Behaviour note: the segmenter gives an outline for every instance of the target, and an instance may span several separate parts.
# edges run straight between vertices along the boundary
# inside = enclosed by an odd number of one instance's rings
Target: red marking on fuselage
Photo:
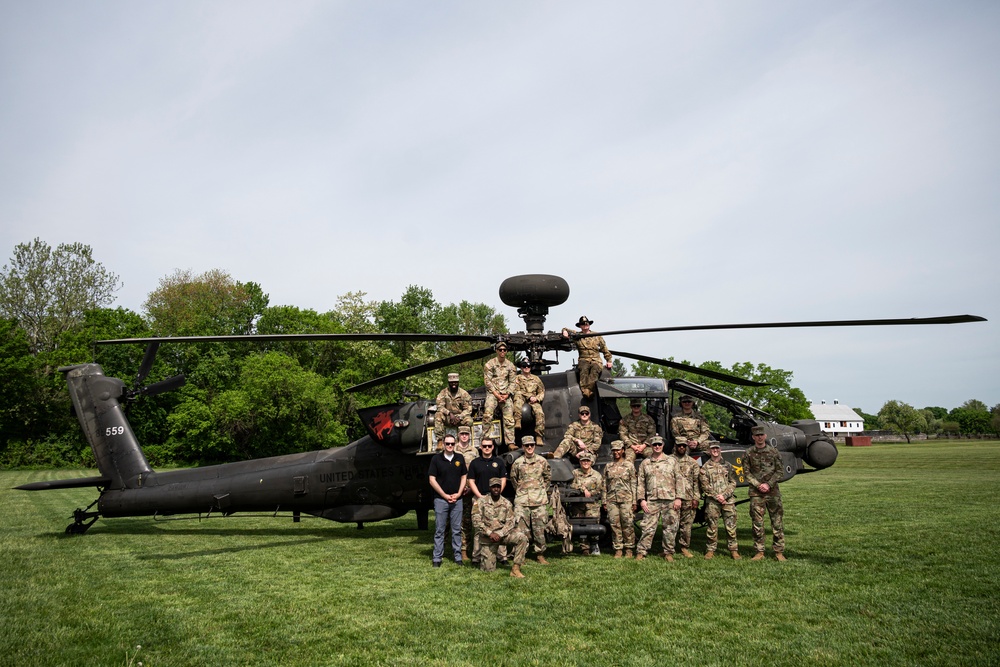
[[[393,410],[386,410],[375,415],[370,424],[370,428],[377,439],[384,440],[391,432],[393,428],[392,414]]]

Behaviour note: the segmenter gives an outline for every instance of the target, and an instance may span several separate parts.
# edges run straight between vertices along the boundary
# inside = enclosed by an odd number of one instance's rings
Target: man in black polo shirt
[[[495,444],[493,438],[485,437],[480,444],[480,457],[475,459],[469,464],[468,477],[468,483],[471,493],[471,498],[467,497],[465,501],[471,501],[475,508],[475,502],[479,499],[490,494],[490,479],[495,478],[501,479],[501,490],[505,487],[507,480],[507,471],[505,461],[500,457],[495,455]],[[480,560],[479,536],[476,535],[473,546],[472,563],[477,564]],[[505,546],[500,546],[500,553],[501,563],[506,561],[506,551]]]
[[[446,525],[450,522],[452,538],[453,556],[457,564],[462,564],[461,551],[462,546],[461,529],[463,510],[462,495],[467,481],[467,469],[464,457],[455,452],[456,437],[448,433],[444,438],[444,450],[433,457],[428,470],[429,482],[436,495],[434,499],[435,521],[435,530],[432,563],[434,567],[440,567],[444,552],[444,540]]]

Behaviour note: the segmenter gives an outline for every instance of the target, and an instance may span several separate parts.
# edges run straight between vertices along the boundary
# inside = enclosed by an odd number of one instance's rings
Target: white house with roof
[[[821,430],[832,436],[851,436],[859,434],[864,430],[864,423],[863,418],[847,405],[840,404],[836,399],[829,405],[825,400],[817,404],[811,404],[810,408],[815,418],[820,424]]]

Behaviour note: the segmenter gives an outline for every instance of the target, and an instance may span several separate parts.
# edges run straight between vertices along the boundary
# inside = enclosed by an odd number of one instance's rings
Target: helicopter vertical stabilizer
[[[120,400],[125,394],[124,383],[119,379],[105,376],[99,364],[82,364],[59,368],[65,373],[75,413],[92,449],[102,476],[111,480],[110,489],[137,488],[141,486],[142,476],[153,472],[149,465],[125,416]]]

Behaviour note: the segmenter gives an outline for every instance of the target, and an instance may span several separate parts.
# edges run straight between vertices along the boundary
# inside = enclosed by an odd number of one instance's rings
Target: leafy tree
[[[621,377],[626,376],[627,370],[623,362],[619,359],[615,358],[612,363],[611,374],[614,377]]]
[[[346,429],[333,416],[331,407],[334,400],[326,380],[314,373],[302,369],[294,359],[277,352],[249,356],[243,361],[238,386],[210,397],[202,390],[194,388],[186,392],[185,399],[168,419],[171,429],[171,445],[174,453],[190,460],[215,461],[264,457],[324,448],[346,443]]]
[[[940,420],[945,418],[948,414],[948,410],[945,408],[937,406],[929,406],[924,408],[924,412],[930,412],[934,419]]]
[[[963,434],[968,435],[980,435],[994,432],[991,413],[983,402],[975,399],[967,401],[961,406],[950,411],[947,419],[958,423]]]
[[[699,368],[721,372],[757,381],[766,382],[769,386],[757,387],[742,386],[641,361],[633,365],[633,374],[641,376],[685,379],[721,392],[773,415],[778,422],[789,423],[795,420],[812,418],[808,401],[801,390],[791,385],[793,372],[772,368],[762,363],[755,365],[750,362],[735,363],[731,368],[726,368],[716,361],[710,361],[699,364]],[[703,410],[712,410],[707,406],[703,406]],[[685,364],[692,365],[686,359]],[[726,418],[721,414],[720,419]]]
[[[996,404],[991,410],[991,424],[994,433],[1000,435],[1000,404]]]
[[[36,438],[42,435],[37,400],[38,390],[36,382],[36,359],[31,353],[30,345],[26,332],[10,319],[0,319],[0,450],[5,450],[9,441]]]
[[[268,304],[268,297],[257,283],[250,282],[242,283],[235,281],[228,273],[215,269],[196,276],[190,270],[178,270],[160,281],[159,286],[148,297],[144,306],[152,331],[159,336],[212,335],[236,335],[253,333],[255,324]]]
[[[58,336],[81,322],[86,311],[108,305],[113,302],[114,294],[122,285],[118,278],[93,259],[91,246],[80,243],[61,244],[54,249],[37,237],[29,244],[20,244],[15,247],[11,262],[0,270],[0,316],[17,320],[27,334],[31,352],[54,350]]]
[[[923,414],[908,404],[894,400],[890,400],[883,405],[878,415],[883,425],[903,435],[909,444],[912,434],[920,432],[926,428],[926,422]]]

